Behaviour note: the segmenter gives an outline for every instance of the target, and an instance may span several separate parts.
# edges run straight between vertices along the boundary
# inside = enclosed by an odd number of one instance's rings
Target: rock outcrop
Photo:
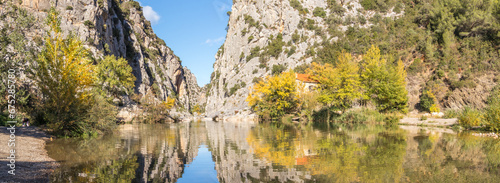
[[[168,97],[177,97],[178,105],[187,110],[198,101],[197,95],[200,90],[196,82],[196,78],[187,68],[182,66],[181,61],[165,43],[162,39],[158,38],[153,31],[149,21],[143,16],[142,9],[138,2],[130,0],[81,0],[77,1],[37,0],[23,0],[19,2],[3,2],[0,6],[3,14],[13,7],[20,7],[35,19],[34,24],[24,31],[26,40],[32,41],[44,37],[46,28],[44,21],[49,9],[54,6],[59,13],[63,32],[68,36],[70,32],[80,38],[91,52],[94,58],[101,58],[105,55],[113,55],[126,58],[133,69],[133,73],[137,79],[135,83],[135,92],[143,97],[151,90],[157,100],[164,100]],[[6,27],[16,19],[1,19],[0,28]],[[129,106],[135,103],[127,99]]]
[[[325,16],[317,16],[312,12],[317,8],[323,10],[327,15],[334,13],[328,5],[326,0],[316,0],[298,1],[280,0],[252,1],[242,0],[234,2],[229,20],[226,40],[215,57],[214,71],[209,86],[206,110],[209,115],[214,115],[222,112],[231,114],[235,110],[248,110],[245,100],[256,78],[262,78],[272,73],[272,68],[278,65],[290,69],[312,62],[314,57],[311,53],[322,41],[336,41],[338,36],[328,34],[328,27]],[[337,4],[344,10],[343,16],[338,16],[343,19],[361,14],[367,18],[374,16],[374,12],[362,11],[362,7],[357,0],[347,0]],[[388,17],[399,17],[404,12],[396,13],[390,11],[381,16]],[[346,25],[337,28],[345,32],[350,25]],[[361,25],[367,27],[372,24]],[[307,24],[312,24],[309,28]]]
[[[372,21],[378,19],[395,19],[405,16],[404,6],[395,11],[395,7],[390,7],[385,11],[376,11],[364,9],[359,0],[268,0],[264,1],[242,0],[235,0],[233,4],[228,24],[226,40],[215,57],[214,69],[210,84],[206,86],[207,96],[206,111],[209,117],[217,115],[234,115],[238,111],[249,111],[245,100],[255,82],[271,74],[276,70],[291,69],[309,64],[313,61],[318,61],[318,53],[326,43],[330,45],[342,38],[346,37],[349,29],[370,28],[375,25]],[[442,83],[441,90],[435,91],[441,108],[460,108],[467,105],[471,105],[480,108],[485,106],[485,101],[494,85],[493,79],[496,74],[490,74],[475,80],[476,85],[459,89],[454,88],[448,83]],[[433,80],[431,74],[436,68],[426,68],[420,73],[409,73],[407,80],[407,89],[409,93],[409,106],[410,110],[418,109],[418,104],[425,85]],[[401,58],[406,66],[408,68],[416,58],[423,58],[422,54],[411,50],[405,58]],[[362,53],[352,53],[358,58],[362,58]]]

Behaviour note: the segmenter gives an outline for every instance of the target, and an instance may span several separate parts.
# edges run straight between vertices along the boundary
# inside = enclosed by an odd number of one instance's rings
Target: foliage
[[[283,47],[285,44],[284,40],[283,42],[283,37],[281,33],[279,33],[275,38],[271,35],[270,39],[269,37],[270,43],[264,48],[266,51],[265,50],[265,54],[273,57],[278,58],[279,54],[283,51]]]
[[[100,132],[110,132],[115,126],[117,121],[116,116],[118,112],[115,106],[106,101],[105,97],[98,95],[96,95],[90,109],[86,113],[82,120],[77,122],[80,129],[80,134],[91,133],[95,131]]]
[[[335,68],[331,64],[326,64],[322,65],[315,63],[312,64],[312,71],[310,71],[312,78],[320,83],[321,93],[319,100],[320,102],[329,106],[334,106],[339,108],[344,111],[349,108],[352,104],[354,100],[359,99],[362,95],[362,86],[360,80],[359,71],[359,67],[357,63],[353,60],[351,54],[345,52],[339,55],[338,62]]]
[[[497,85],[492,91],[488,99],[488,103],[489,105],[485,110],[484,118],[487,128],[492,131],[500,131],[500,85]]]
[[[259,23],[253,19],[253,17],[249,15],[245,14],[244,17],[245,23],[250,25],[248,26],[251,27],[256,27],[256,29],[259,25]]]
[[[246,58],[249,62],[252,58],[256,57],[259,57],[260,56],[260,52],[261,48],[258,46],[255,47],[250,50],[250,55],[246,57],[248,58]]]
[[[452,109],[448,109],[444,111],[443,119],[444,118],[446,119],[457,118],[460,112],[460,111]]]
[[[94,28],[95,27],[93,23],[89,20],[85,20],[87,21],[84,21],[84,25],[88,27],[90,29]]]
[[[458,120],[459,124],[465,128],[469,128],[477,126],[479,126],[482,124],[482,120],[483,116],[482,112],[476,109],[471,108],[469,107],[465,107],[461,114],[458,116]]]
[[[248,105],[262,117],[266,119],[271,119],[275,120],[285,115],[286,114],[290,114],[296,112],[300,108],[299,103],[300,105],[301,97],[298,91],[298,87],[295,81],[295,73],[291,70],[275,76],[267,76],[264,80],[259,82],[255,84],[252,90],[248,96],[246,100],[249,104]]]
[[[155,98],[153,93],[151,91],[147,91],[146,95],[144,97],[141,102],[142,106],[143,104],[144,112],[147,114],[144,119],[144,122],[149,123],[162,123],[166,122],[169,117],[170,119],[169,113],[170,109],[174,107],[176,99],[174,98],[167,97],[167,101],[160,101]]]
[[[419,105],[421,109],[421,110],[429,112],[431,112],[431,110],[430,110],[433,105],[435,105],[436,101],[436,98],[432,91],[433,90],[427,90],[420,96],[420,100]]]
[[[107,91],[115,96],[119,95],[119,91],[123,91],[127,92],[132,90],[135,85],[134,83],[136,79],[132,72],[132,69],[128,63],[124,58],[117,58],[114,56],[107,55],[109,56],[105,56],[103,60],[100,60],[97,66],[97,82],[106,89],[104,90]]]
[[[89,59],[87,58],[88,52],[81,42],[71,35],[64,39],[60,28],[60,22],[55,8],[51,8],[47,20],[50,30],[49,34],[46,38],[45,46],[36,61],[37,65],[34,69],[34,79],[43,96],[43,105],[47,110],[48,121],[53,125],[55,129],[64,131],[68,130],[70,131],[75,130],[74,121],[77,120],[77,116],[89,107],[91,101],[91,94],[88,90],[95,80],[95,76],[94,67]]]
[[[307,8],[304,8],[300,2],[298,1],[300,0],[291,0],[290,1],[289,0],[290,6],[299,11],[300,14],[304,14],[308,13],[308,12]]]
[[[197,104],[192,107],[190,112],[193,114],[200,114],[204,112],[203,107]]]
[[[379,48],[372,45],[372,46],[363,57],[361,76],[362,81],[367,91],[366,92],[365,97],[369,97],[373,99],[377,105],[377,110],[384,112],[400,112],[407,113],[408,94],[406,87],[406,72],[403,64],[401,60],[399,60],[396,66],[387,63],[387,61],[381,57]]]
[[[272,70],[272,75],[276,75],[280,74],[286,70],[286,66],[282,65],[278,65],[280,64],[276,65],[273,65]]]
[[[319,17],[324,18],[326,17],[326,13],[324,9],[320,7],[316,7],[313,11],[313,15]]]

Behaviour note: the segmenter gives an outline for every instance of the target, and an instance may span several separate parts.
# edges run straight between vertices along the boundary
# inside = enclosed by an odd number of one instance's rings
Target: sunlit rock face
[[[208,92],[206,110],[209,115],[226,114],[234,114],[234,110],[244,110],[248,107],[245,99],[254,83],[254,78],[264,77],[271,74],[274,65],[281,65],[288,69],[292,69],[298,66],[311,63],[315,57],[308,52],[317,47],[324,41],[336,41],[338,37],[328,33],[327,19],[313,15],[313,9],[322,7],[328,16],[331,13],[326,0],[316,0],[298,1],[302,9],[308,9],[308,13],[302,13],[288,0],[274,0],[258,1],[236,0],[233,5],[229,20],[226,40],[215,57],[214,70]],[[346,11],[341,19],[350,16],[355,16],[359,13],[369,18],[374,13],[357,11],[363,9],[357,0],[347,0],[345,1],[338,1]],[[277,39],[278,35],[282,35],[282,45],[278,48],[282,50],[276,56],[252,56],[252,50],[264,53],[273,40]],[[316,30],[309,29],[306,24],[309,19],[315,22]],[[346,31],[348,26],[339,26],[339,30]],[[239,89],[232,93],[230,89],[235,87]],[[382,16],[398,16],[389,13]],[[368,24],[360,26],[370,26]]]
[[[387,11],[377,11],[364,9],[359,0],[234,0],[230,14],[225,42],[215,56],[214,71],[211,77],[211,81],[207,88],[207,98],[206,111],[209,116],[234,115],[236,111],[249,110],[246,100],[251,88],[258,79],[271,75],[275,66],[291,69],[308,64],[314,61],[321,62],[323,58],[335,60],[333,53],[324,53],[318,54],[326,43],[331,44],[339,40],[346,41],[345,37],[349,37],[349,29],[367,29],[367,31],[376,31],[378,23],[373,20],[379,17],[383,19],[397,19],[405,16],[405,12],[419,11],[410,6],[404,7],[400,11],[390,7]],[[455,89],[444,83],[436,84],[436,97],[441,107],[458,109],[468,105],[483,109],[486,105],[486,99],[489,95],[489,91],[498,83],[494,77],[498,74],[486,73],[473,79],[476,85]],[[408,102],[410,110],[418,108],[421,95],[428,81],[433,80],[431,71],[420,71],[416,73],[408,73],[407,80]],[[410,50],[401,57],[407,69],[417,57],[424,59],[421,53]],[[392,44],[392,39],[382,41],[375,41],[371,44]],[[362,58],[362,53],[351,53],[358,58]],[[350,41],[352,47],[362,46]],[[460,78],[462,74],[455,75]],[[279,36],[282,41],[277,41]],[[361,40],[365,38],[357,37]]]
[[[6,14],[13,6],[25,9],[29,15],[34,17],[34,23],[22,31],[27,41],[33,43],[35,39],[43,38],[46,34],[45,18],[50,7],[54,6],[60,14],[61,27],[65,35],[71,33],[79,38],[91,52],[93,57],[97,59],[107,55],[113,55],[126,58],[133,69],[133,73],[137,79],[135,83],[135,92],[144,97],[149,91],[153,91],[155,99],[164,100],[168,97],[177,96],[180,103],[186,110],[199,101],[196,96],[200,89],[197,84],[196,78],[187,68],[182,66],[180,59],[173,52],[153,31],[149,21],[144,18],[141,8],[137,2],[126,0],[82,0],[78,1],[62,0],[22,0],[24,1],[5,2],[0,5],[1,13]],[[0,28],[6,27],[16,21],[14,17],[0,20]],[[131,106],[134,102],[127,99],[124,103]]]

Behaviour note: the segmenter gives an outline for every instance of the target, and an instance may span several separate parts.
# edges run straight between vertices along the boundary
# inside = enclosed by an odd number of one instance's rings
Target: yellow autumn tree
[[[365,99],[372,99],[375,103],[379,111],[386,112],[401,112],[406,113],[408,100],[406,86],[406,71],[403,63],[400,59],[396,65],[389,63],[381,56],[379,48],[372,45],[363,58],[362,65],[361,77],[365,90]]]
[[[43,107],[46,108],[45,121],[53,125],[58,130],[73,130],[74,128],[73,121],[80,117],[81,111],[89,107],[92,98],[89,89],[95,80],[94,67],[88,57],[88,50],[83,46],[82,42],[72,35],[67,36],[67,38],[63,38],[60,26],[60,21],[58,17],[58,13],[55,8],[51,8],[48,14],[47,23],[50,29],[45,40],[45,45],[43,49],[36,60],[34,71],[34,78],[40,91],[41,90]]]
[[[251,108],[258,114],[265,119],[271,119],[275,120],[278,119],[286,114],[291,114],[297,111],[300,107],[300,103],[301,99],[298,91],[298,87],[299,87],[295,81],[295,73],[291,70],[275,76],[268,76],[263,80],[254,85],[253,89],[250,93],[246,100]]]
[[[312,64],[312,69],[308,71],[312,76],[312,78],[316,80],[320,83],[321,93],[318,100],[329,107],[327,108],[336,107],[344,111],[350,107],[354,101],[362,96],[362,86],[360,80],[358,63],[353,60],[351,54],[343,52],[338,56],[338,61],[335,67],[327,63],[323,65],[315,63]]]

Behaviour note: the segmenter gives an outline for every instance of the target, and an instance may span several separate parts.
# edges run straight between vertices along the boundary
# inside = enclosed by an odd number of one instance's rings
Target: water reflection
[[[445,129],[425,129],[414,127],[388,128],[383,126],[332,127],[328,130],[305,126],[236,123],[193,122],[168,125],[122,125],[117,134],[86,141],[62,139],[46,144],[49,155],[61,163],[61,167],[52,176],[52,182],[244,182],[500,182],[500,141],[493,139],[476,137],[466,133],[456,134]]]

